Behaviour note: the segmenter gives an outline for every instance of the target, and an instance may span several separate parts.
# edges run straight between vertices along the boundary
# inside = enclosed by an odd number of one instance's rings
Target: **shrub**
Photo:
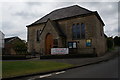
[[[112,37],[108,37],[110,38],[107,38],[107,45],[108,49],[112,49],[114,46],[113,38]]]
[[[48,55],[40,56],[40,59],[63,59],[76,58],[82,58],[85,57],[83,58],[88,57],[96,57],[96,55],[94,54],[66,54],[64,55]]]
[[[116,36],[114,39],[114,42],[115,46],[120,46],[120,37]]]
[[[24,55],[2,55],[2,60],[18,60],[29,59],[30,57],[29,58]]]

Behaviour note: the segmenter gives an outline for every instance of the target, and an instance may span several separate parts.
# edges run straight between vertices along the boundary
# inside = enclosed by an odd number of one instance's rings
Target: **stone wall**
[[[46,24],[41,24],[36,26],[28,27],[28,51],[31,52],[34,48],[36,51],[37,52],[42,52],[44,55],[45,51],[45,35],[46,37],[47,33],[49,33],[53,34],[54,38],[57,39],[58,39],[58,43],[59,47],[67,47],[67,43],[71,41],[73,41],[77,42],[77,48],[78,46],[77,53],[87,53],[86,50],[85,49],[90,49],[88,50],[87,50],[89,53],[93,53],[94,52],[98,55],[102,55],[104,52],[105,54],[106,48],[107,50],[106,45],[106,40],[105,40],[103,28],[104,28],[102,24],[95,15],[87,15],[89,16],[80,17],[76,17],[62,20],[58,20],[57,22],[60,26],[61,30],[63,31],[66,36],[66,42],[64,46],[63,41],[61,37],[57,35],[57,33],[49,22],[45,25]],[[78,22],[79,24],[84,23],[85,25],[85,39],[75,40],[72,39],[72,26],[73,24],[77,24]],[[47,29],[44,29],[44,30],[41,36],[40,35],[40,40],[38,43],[36,40],[36,32],[38,29],[42,29],[41,30],[45,27],[43,26],[47,26]],[[92,44],[91,47],[86,47],[86,41],[87,39],[91,39],[92,40]],[[95,50],[95,51],[93,50],[94,48]]]
[[[104,54],[107,50],[107,44],[106,39],[104,33],[104,26],[103,26],[101,22],[100,24],[100,21],[96,18],[98,17],[95,18],[96,22],[96,51],[98,55],[99,56],[104,55]]]
[[[93,53],[94,52],[93,49],[96,48],[96,36],[95,38],[96,29],[95,31],[96,27],[95,29],[96,25],[95,19],[97,19],[95,17],[97,16],[92,15],[90,16],[83,17],[71,18],[72,19],[58,21],[59,24],[61,28],[64,32],[67,37],[66,44],[67,46],[67,43],[73,41],[77,42],[77,48],[76,52],[79,53],[87,53],[85,49],[88,49],[86,50],[90,53]],[[72,39],[72,26],[73,24],[77,24],[78,22],[79,24],[84,23],[85,25],[85,39],[75,40]],[[92,46],[90,47],[86,47],[86,41],[87,39],[91,39],[92,41]]]
[[[36,40],[37,29],[38,30],[43,30],[43,28],[45,24],[42,24],[34,26],[27,28],[28,33],[27,31],[27,37],[28,41],[27,39],[28,43],[28,52],[32,52],[33,48],[34,49],[38,51],[40,47],[40,42]]]

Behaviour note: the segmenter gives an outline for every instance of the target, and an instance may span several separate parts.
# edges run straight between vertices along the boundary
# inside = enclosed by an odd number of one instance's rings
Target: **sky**
[[[101,0],[101,2],[92,2],[75,1],[77,0],[72,1],[70,0],[69,2],[65,0],[63,1],[61,0],[61,2],[52,0],[52,1],[50,0],[49,2],[45,0],[44,2],[42,1],[18,1],[20,0],[16,1],[8,2],[9,1],[0,2],[0,29],[5,35],[5,37],[10,37],[17,36],[24,40],[27,40],[27,30],[26,26],[29,25],[54,10],[57,9],[74,5],[78,5],[92,11],[97,11],[105,24],[104,29],[105,34],[108,36],[114,36],[118,35],[118,2],[112,2],[114,1],[108,2],[109,1],[103,2],[106,0]]]

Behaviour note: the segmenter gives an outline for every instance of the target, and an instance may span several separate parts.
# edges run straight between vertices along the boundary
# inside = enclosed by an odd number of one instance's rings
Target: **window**
[[[84,39],[85,37],[85,24],[82,23],[81,26],[81,38]]]
[[[82,23],[81,26],[78,22],[77,24],[73,24],[72,29],[72,38],[75,39],[84,39],[85,37],[85,24]]]
[[[58,46],[58,39],[54,39],[53,44],[54,44],[54,48],[57,48]]]
[[[77,48],[77,42],[68,42],[68,48]]]
[[[73,23],[72,30],[73,36],[72,34],[73,39],[76,39],[77,36],[76,31],[76,25],[74,24]]]
[[[72,42],[68,42],[68,48],[72,48],[73,46],[72,47],[73,43]]]
[[[102,37],[102,30],[100,33]]]
[[[76,25],[76,29],[77,35],[76,39],[79,39],[80,37],[80,31],[81,33],[80,28],[81,27],[79,23]]]
[[[73,42],[73,48],[77,48],[77,43],[75,42]]]
[[[66,47],[66,40],[63,36],[62,38],[62,43],[63,47]]]
[[[39,41],[41,40],[39,38],[42,31],[43,30],[37,30],[37,35],[36,40]]]

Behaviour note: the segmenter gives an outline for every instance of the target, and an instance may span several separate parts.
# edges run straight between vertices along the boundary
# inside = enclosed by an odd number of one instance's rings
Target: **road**
[[[72,69],[67,70],[65,71],[57,72],[49,74],[43,75],[38,75],[29,77],[21,78],[23,79],[18,78],[20,79],[14,79],[17,80],[44,80],[44,79],[46,80],[45,78],[50,78],[48,79],[47,80],[55,79],[56,77],[56,80],[59,80],[59,79],[59,78],[63,78],[64,79],[60,79],[61,80],[63,80],[69,78],[68,80],[70,79],[71,80],[70,78],[74,78],[78,80],[80,79],[78,78],[87,78],[85,79],[89,78],[118,78],[118,57],[119,56],[115,57],[114,58],[107,61],[102,62],[95,64],[93,64],[85,66]],[[110,80],[112,79],[108,79]]]
[[[118,57],[116,57],[108,61],[102,62],[98,64],[95,64],[86,66],[73,69],[68,70],[65,72],[57,75],[53,75],[53,76],[47,78],[118,78]]]

